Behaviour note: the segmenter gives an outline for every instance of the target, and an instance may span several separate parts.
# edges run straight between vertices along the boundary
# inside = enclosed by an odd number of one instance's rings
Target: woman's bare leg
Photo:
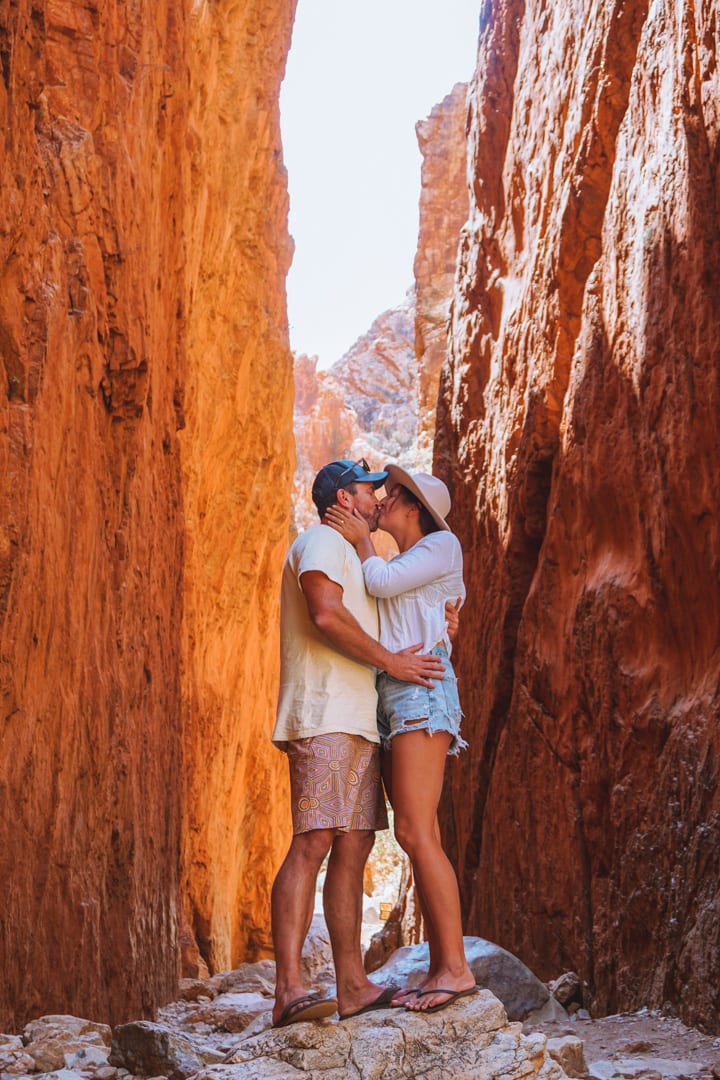
[[[407,997],[414,996],[416,989],[424,989],[427,982],[436,972],[438,965],[438,941],[432,923],[430,915],[424,902],[420,885],[415,879],[414,884],[421,912],[425,934],[429,948],[429,969],[423,979],[412,989],[401,988],[393,999],[393,1004],[405,1004]],[[392,742],[389,749],[383,750],[381,755],[383,781],[389,801],[393,806],[392,785]],[[438,844],[440,842],[440,832],[436,814],[435,827]]]
[[[410,858],[424,916],[432,933],[432,967],[423,985],[424,996],[407,997],[403,1003],[410,1009],[421,1011],[447,1000],[447,995],[430,995],[427,991],[441,987],[450,991],[469,989],[476,983],[465,959],[458,887],[454,870],[440,843],[437,812],[443,781],[446,756],[451,737],[447,732],[430,734],[425,730],[402,732],[393,739],[391,784],[396,838]]]

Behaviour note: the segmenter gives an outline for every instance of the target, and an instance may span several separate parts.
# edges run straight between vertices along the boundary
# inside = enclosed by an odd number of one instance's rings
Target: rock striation
[[[719,750],[720,502],[717,356],[720,345],[720,231],[718,161],[720,127],[717,12],[711,4],[626,2],[557,5],[538,0],[483,5],[478,69],[469,93],[470,219],[463,233],[452,313],[452,348],[442,381],[436,462],[454,489],[453,523],[465,547],[469,598],[457,655],[471,752],[453,764],[443,826],[459,866],[467,929],[501,943],[546,978],[572,967],[578,972],[600,1012],[669,1003],[688,1021],[717,1031],[720,989],[711,969],[720,947],[720,796],[715,778]]]
[[[466,139],[467,83],[458,83],[427,117],[415,126],[422,158],[418,245],[414,265],[416,299],[415,314],[415,349],[418,360],[418,446],[427,467],[432,460],[440,371],[447,358],[448,342],[448,318],[453,292],[460,234],[469,212]]]
[[[282,286],[290,256],[277,101],[294,8],[293,0],[184,5],[168,0],[149,5],[18,1],[0,10],[0,452],[0,879],[4,886],[0,942],[0,1026],[15,1029],[40,1012],[79,1012],[112,1022],[152,1012],[177,987],[179,924],[188,922],[191,947],[211,964],[265,947],[268,891],[280,844],[264,818],[283,782],[280,757],[265,743],[273,687],[276,601],[273,589],[286,539],[292,466],[292,373]]]
[[[240,962],[269,954],[270,887],[290,837],[286,758],[269,743],[279,676],[279,577],[288,544],[294,454],[292,424],[293,380],[284,285],[293,250],[287,231],[288,194],[281,149],[278,102],[296,0],[252,0],[239,6],[229,2],[195,5],[192,18],[191,91],[187,141],[192,187],[199,195],[189,203],[186,217],[189,366],[186,393],[186,426],[181,437],[185,519],[183,658],[183,807],[182,892],[184,925],[210,971],[226,970]],[[185,950],[185,974],[193,974],[193,947]]]
[[[0,1024],[15,1027],[37,1012],[77,1010],[108,1020],[129,1008],[144,1013],[175,988],[181,801],[179,786],[167,780],[180,774],[180,661],[183,535],[179,442],[186,363],[183,264],[184,189],[178,163],[183,157],[188,81],[183,21],[174,0],[159,0],[148,18],[139,7],[82,3],[32,4],[21,0],[0,12],[0,115],[4,134],[0,156],[0,879],[4,885],[0,947]]]

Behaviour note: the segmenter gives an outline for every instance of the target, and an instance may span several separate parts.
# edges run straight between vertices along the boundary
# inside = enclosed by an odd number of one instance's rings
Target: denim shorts
[[[442,660],[445,670],[444,679],[433,681],[433,689],[395,679],[385,672],[378,673],[376,685],[378,695],[377,718],[378,729],[384,748],[388,748],[392,740],[396,735],[411,731],[426,730],[430,733],[447,732],[453,736],[448,753],[455,755],[468,744],[459,736],[462,717],[455,674],[445,646],[439,645],[429,650],[431,655],[437,656]],[[412,719],[420,722],[409,724]]]

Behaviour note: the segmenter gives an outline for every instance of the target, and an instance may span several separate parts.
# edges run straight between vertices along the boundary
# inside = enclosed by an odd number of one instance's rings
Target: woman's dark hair
[[[407,505],[417,506],[419,510],[419,524],[421,532],[425,536],[433,532],[441,530],[424,504],[407,488],[403,485],[398,485],[400,488],[400,493],[403,500]]]

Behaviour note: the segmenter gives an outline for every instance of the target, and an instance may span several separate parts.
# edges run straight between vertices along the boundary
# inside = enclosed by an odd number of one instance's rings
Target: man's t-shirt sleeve
[[[299,583],[302,574],[311,571],[321,571],[332,581],[343,587],[344,572],[346,552],[346,543],[338,533],[326,526],[318,526],[299,537],[295,563],[297,579]]]

